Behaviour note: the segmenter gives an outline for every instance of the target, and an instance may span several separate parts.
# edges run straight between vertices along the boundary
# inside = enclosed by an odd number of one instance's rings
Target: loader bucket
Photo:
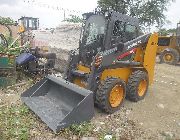
[[[61,78],[59,78],[52,76],[48,76],[33,86],[22,94],[21,97],[22,101],[36,114],[56,133],[60,131],[60,130],[69,126],[72,124],[79,123],[90,120],[94,115],[94,106],[93,95],[92,91],[87,90],[76,85],[68,82]]]

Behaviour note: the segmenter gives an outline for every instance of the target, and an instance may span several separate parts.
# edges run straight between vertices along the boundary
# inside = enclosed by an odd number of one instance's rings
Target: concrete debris
[[[180,122],[179,121],[178,126],[180,126]]]
[[[104,125],[106,123],[102,122],[99,122],[99,124]]]
[[[78,140],[78,137],[75,135],[73,135],[72,138],[72,140]]]
[[[171,132],[164,132],[164,134],[166,137],[173,138],[174,136],[175,135]]]
[[[106,135],[104,138],[104,140],[112,140],[113,136],[112,138],[112,135]]]
[[[163,109],[165,108],[163,104],[158,104],[157,107]]]
[[[101,129],[101,127],[97,127],[92,131],[97,132]]]
[[[82,137],[81,140],[99,140],[95,137]]]

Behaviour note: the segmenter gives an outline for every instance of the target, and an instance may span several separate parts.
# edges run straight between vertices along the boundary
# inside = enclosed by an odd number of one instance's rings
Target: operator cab
[[[22,32],[32,30],[37,30],[39,27],[39,19],[38,18],[28,17],[20,17],[22,18],[18,19],[18,24],[19,22],[20,30],[19,28],[20,32]]]
[[[111,49],[115,47],[119,47],[118,51],[119,50],[123,50],[123,46],[122,44],[138,37],[139,32],[139,24],[138,19],[121,14],[117,12],[111,11],[112,12],[107,12],[103,14],[99,12],[91,13],[87,13],[83,14],[84,23],[83,26],[80,39],[80,46],[79,48],[80,58],[83,63],[86,64],[90,65],[94,56],[99,52]]]

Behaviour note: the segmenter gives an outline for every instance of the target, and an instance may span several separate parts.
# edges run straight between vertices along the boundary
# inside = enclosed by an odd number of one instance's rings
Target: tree
[[[158,33],[159,35],[164,36],[171,35],[176,33],[176,28],[170,29],[166,30],[168,29],[163,28],[159,30]]]
[[[117,11],[124,14],[127,14],[130,2],[130,0],[99,0],[98,3],[98,7],[101,8],[102,11],[112,10]]]
[[[83,20],[81,20],[83,19],[78,16],[74,15],[70,15],[70,18],[66,18],[64,21],[75,23],[82,23]]]
[[[148,1],[142,0],[103,0],[98,0],[98,6],[102,11],[109,10],[109,9],[112,10],[135,17],[139,18],[140,22],[140,25],[147,28],[153,25],[154,25],[157,27],[163,26],[166,21],[166,18],[164,14],[164,11],[167,11],[167,7],[170,2],[175,1],[173,0],[146,0]]]
[[[0,15],[0,24],[7,25],[14,25],[15,23],[15,21],[9,17],[1,17]]]

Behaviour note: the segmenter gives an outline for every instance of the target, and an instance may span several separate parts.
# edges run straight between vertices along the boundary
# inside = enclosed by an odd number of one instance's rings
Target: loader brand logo
[[[104,51],[102,55],[105,56],[110,54],[116,51],[117,51],[117,47]]]
[[[128,50],[138,45],[139,44],[141,44],[143,42],[140,40],[128,46]]]

